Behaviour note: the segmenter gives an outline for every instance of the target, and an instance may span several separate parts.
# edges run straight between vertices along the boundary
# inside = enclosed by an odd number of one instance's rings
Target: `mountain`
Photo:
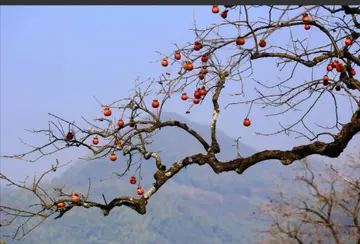
[[[27,244],[50,243],[122,243],[126,244],[147,243],[175,244],[192,243],[253,243],[253,230],[266,224],[255,219],[253,213],[256,209],[256,205],[271,195],[272,183],[280,173],[290,168],[281,166],[279,162],[269,162],[252,167],[242,175],[230,172],[217,175],[207,166],[190,166],[176,175],[159,190],[149,201],[146,216],[141,216],[130,209],[123,207],[112,210],[109,216],[104,217],[99,209],[85,209],[76,207],[58,220],[49,219],[23,239],[21,243]],[[49,189],[67,184],[65,190],[86,193],[90,176],[91,180],[91,199],[103,202],[102,193],[109,199],[122,195],[135,195],[135,186],[130,185],[128,181],[129,174],[122,178],[114,178],[102,181],[99,180],[111,176],[113,172],[122,172],[126,166],[126,159],[120,154],[118,159],[114,164],[107,159],[99,159],[91,161],[78,161],[70,167],[59,177],[54,179],[43,187]],[[162,160],[168,165],[189,155],[203,151],[200,144],[182,130],[178,128],[164,128],[154,136],[153,142],[150,146],[150,150],[161,151]],[[33,197],[16,190],[2,192],[1,204],[11,203],[13,207],[20,206],[30,202]],[[224,160],[236,157],[236,151],[233,145],[235,140],[218,130],[218,139],[222,149],[218,159]],[[192,128],[209,140],[209,126],[194,123],[175,113],[164,113],[163,119],[175,119],[185,122]],[[143,177],[142,185],[147,189],[153,182],[153,174],[155,170],[155,164],[153,160],[144,161],[141,169]],[[248,156],[256,151],[247,145],[241,145],[241,155]],[[2,228],[2,235],[10,234],[10,230]],[[20,243],[6,238],[7,243]]]

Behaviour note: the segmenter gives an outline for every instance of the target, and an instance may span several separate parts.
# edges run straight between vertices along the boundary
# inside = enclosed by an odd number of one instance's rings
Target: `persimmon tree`
[[[270,200],[261,206],[259,212],[263,218],[271,221],[270,227],[260,231],[259,243],[335,243],[339,244],[344,243],[360,243],[360,225],[359,221],[360,203],[360,153],[357,155],[348,155],[347,160],[335,165],[326,165],[322,171],[318,173],[306,160],[302,160],[300,167],[298,169],[300,173],[295,179],[296,189],[299,189],[298,193],[291,195],[283,190],[277,192],[278,197]]]
[[[30,218],[40,219],[38,224],[57,212],[57,219],[76,207],[99,208],[106,217],[115,207],[126,206],[141,214],[145,214],[148,201],[165,183],[185,167],[192,165],[209,165],[216,174],[233,171],[241,175],[249,168],[263,161],[270,160],[279,160],[284,166],[312,155],[320,155],[332,158],[337,158],[360,130],[360,102],[359,98],[360,82],[356,77],[356,70],[360,63],[359,29],[360,25],[357,18],[360,12],[359,7],[337,6],[210,6],[208,15],[219,15],[218,22],[207,27],[199,27],[194,24],[194,39],[183,45],[176,45],[172,53],[160,53],[159,68],[165,70],[159,79],[135,80],[135,87],[128,97],[121,98],[109,104],[103,104],[99,102],[103,109],[103,117],[96,114],[94,122],[84,118],[89,127],[82,128],[69,119],[50,114],[49,128],[31,131],[35,133],[42,133],[49,138],[48,143],[38,146],[27,144],[33,148],[27,152],[4,157],[33,162],[71,147],[84,147],[93,153],[92,159],[106,158],[115,162],[120,152],[128,158],[126,170],[116,174],[121,177],[132,173],[131,183],[139,185],[137,192],[140,197],[120,196],[108,201],[104,198],[104,202],[96,202],[90,199],[88,193],[80,193],[76,196],[61,189],[55,189],[59,196],[53,198],[40,184],[45,175],[54,171],[61,166],[60,160],[46,172],[30,184],[15,182],[1,173],[1,179],[13,185],[33,193],[38,199],[38,210],[15,209],[10,206],[1,206],[3,227],[11,225],[14,219],[24,218],[24,222],[13,236],[19,239],[38,225],[26,231],[20,231]],[[217,122],[222,110],[235,105],[243,107],[249,111],[243,115],[244,126],[251,128],[250,110],[256,106],[261,106],[265,109],[275,108],[283,110],[270,115],[275,116],[299,110],[302,105],[305,109],[297,121],[289,126],[281,126],[279,131],[267,135],[276,135],[282,133],[299,135],[308,139],[308,143],[284,150],[265,150],[248,157],[236,157],[229,161],[220,161],[217,156],[222,148],[217,139]],[[175,127],[188,133],[203,146],[203,151],[193,155],[189,155],[177,162],[163,162],[161,154],[147,149],[152,136],[164,127]],[[162,119],[162,113],[170,97],[177,98],[179,103],[189,103],[187,114],[196,106],[211,106],[213,111],[210,126],[210,136],[209,140],[181,121]],[[305,124],[305,119],[317,103],[321,103],[323,96],[330,96],[335,111],[333,127],[318,125],[319,131],[313,131]],[[256,62],[261,60],[278,63],[279,73],[286,67],[290,67],[287,77],[280,81],[275,77],[272,85],[254,78]],[[140,174],[142,161],[138,164],[133,163],[135,156],[140,156],[140,160],[152,160],[158,169],[154,172],[154,183],[148,190],[141,187],[141,175],[136,178],[135,172]],[[349,118],[339,118],[338,112],[337,99],[344,96],[349,98],[349,108],[354,110]],[[318,32],[323,38],[323,43],[317,46],[308,45],[309,29]],[[300,67],[307,68],[311,79],[306,81],[294,77],[294,71]],[[279,44],[270,42],[272,36],[281,35],[283,41],[285,33],[290,45]],[[231,83],[239,84],[239,92],[235,94],[227,94],[227,85]],[[253,97],[245,96],[243,88],[251,85],[257,94]],[[238,100],[232,103],[222,104],[219,99],[223,96],[231,96]],[[316,77],[312,74],[314,69],[323,70],[323,75]],[[165,67],[171,67],[178,70],[176,74],[167,73]],[[265,10],[268,16],[256,16],[259,9]]]

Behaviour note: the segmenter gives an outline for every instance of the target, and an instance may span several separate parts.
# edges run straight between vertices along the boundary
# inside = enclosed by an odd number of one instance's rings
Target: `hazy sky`
[[[91,119],[101,116],[102,109],[94,99],[94,94],[103,103],[109,103],[127,95],[136,78],[158,77],[163,71],[176,72],[173,68],[164,69],[160,64],[161,57],[156,51],[170,55],[174,50],[174,43],[183,45],[196,39],[191,29],[195,17],[197,25],[202,27],[223,21],[219,16],[211,14],[211,6],[191,6],[101,7],[61,7],[57,6],[49,7],[31,6],[23,7],[1,7],[1,12],[0,60],[1,77],[1,154],[10,154],[22,152],[27,149],[17,138],[20,137],[32,144],[39,144],[45,141],[43,136],[29,134],[24,129],[35,129],[46,128],[49,118],[48,111],[70,120],[81,122],[81,116]],[[243,142],[257,149],[276,148],[289,149],[303,141],[297,141],[290,137],[258,137],[255,132],[273,132],[279,129],[278,121],[285,122],[292,118],[288,116],[268,118],[260,108],[251,112],[252,127],[246,128],[241,125],[248,111],[249,105],[243,105],[222,111],[218,127],[233,137],[241,136]],[[16,178],[46,168],[58,158],[64,161],[83,156],[86,151],[76,148],[76,150],[68,150],[35,163],[26,163],[16,160],[5,160],[1,157],[1,172]],[[331,102],[324,100],[314,113],[308,118],[310,122],[325,122],[330,125],[334,120],[333,106]],[[286,71],[278,72],[274,62],[269,63],[258,60],[257,79],[274,80]],[[208,124],[211,117],[211,104],[204,104],[193,111],[188,117],[192,120]],[[174,97],[164,109],[185,114],[187,104]],[[345,123],[351,111],[346,99],[339,102],[344,120]],[[312,35],[312,42],[315,46],[319,40],[313,30],[305,33],[301,26],[299,30],[305,36]],[[289,42],[283,35],[273,35],[268,42]],[[300,69],[295,78],[299,84],[309,77]],[[248,79],[244,81],[248,94],[253,95],[252,80]],[[236,84],[228,84],[225,92],[237,92],[240,86]],[[230,29],[224,34],[237,37],[237,32]],[[358,135],[351,145],[352,149],[360,139]],[[230,98],[224,97],[221,101],[224,106]],[[316,74],[321,78],[324,69],[320,69]],[[266,13],[259,10],[256,14],[260,16]]]

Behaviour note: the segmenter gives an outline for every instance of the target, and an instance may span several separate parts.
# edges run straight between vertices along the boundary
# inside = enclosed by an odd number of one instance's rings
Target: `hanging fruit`
[[[251,125],[251,121],[247,118],[245,118],[243,123],[245,127],[247,127]]]
[[[194,97],[198,99],[202,98],[201,97],[200,89],[196,90],[194,93]]]
[[[136,184],[137,181],[135,176],[131,176],[130,179],[130,183],[132,184]]]
[[[161,63],[163,67],[167,67],[168,65],[168,60],[167,59],[163,59]]]
[[[201,72],[198,74],[198,78],[201,80],[203,80],[205,78],[205,74]]]
[[[66,136],[66,140],[69,141],[73,140],[74,136],[75,135],[71,132],[68,132]]]
[[[110,160],[112,161],[116,161],[117,159],[117,155],[113,153],[110,155]]]
[[[59,209],[64,207],[65,205],[65,203],[63,202],[58,202],[60,203],[56,203],[56,207]]]
[[[137,194],[139,195],[143,195],[144,193],[144,189],[140,186],[138,187],[137,188]]]
[[[204,66],[202,67],[200,72],[204,74],[205,76],[208,72],[207,68],[208,67]]]
[[[78,193],[74,193],[73,195],[72,193],[71,199],[72,201],[76,201],[80,200],[80,195]]]
[[[119,127],[121,128],[124,127],[125,124],[123,120],[121,119],[117,121],[118,128]]]
[[[225,19],[227,18],[228,10],[224,10],[221,14],[221,16],[224,20]]]
[[[236,45],[240,45],[241,46],[245,44],[245,39],[242,37],[238,37],[236,40]]]
[[[104,108],[103,114],[108,117],[109,116],[111,116],[112,112],[110,108],[109,107],[105,107],[107,108]]]
[[[115,148],[120,149],[121,149],[121,143],[119,139],[117,139],[119,138],[115,136],[114,144]]]
[[[188,71],[192,71],[194,67],[193,68],[193,64],[189,61],[185,61],[183,67],[184,69]]]
[[[219,9],[218,5],[213,5],[212,8],[212,13],[216,14],[219,13]]]
[[[323,85],[326,86],[329,84],[329,79],[327,75],[324,75],[323,80]]]
[[[98,137],[94,137],[92,141],[93,144],[95,145],[99,144],[99,140]]]
[[[199,42],[195,42],[194,45],[193,49],[196,51],[198,51],[202,49],[203,47],[203,45]]]
[[[186,99],[187,101],[188,97],[186,93],[184,93],[181,95],[181,99],[185,101]]]
[[[329,71],[329,72],[333,70],[333,66],[334,65],[331,64],[327,65],[327,71]]]
[[[154,108],[158,108],[160,104],[159,105],[158,99],[157,101],[156,99],[152,101],[152,107]]]
[[[204,85],[199,91],[201,96],[203,96],[207,94],[207,91]]]
[[[132,119],[130,119],[129,124],[129,126],[133,128],[134,127],[135,127],[136,122]]]
[[[334,60],[331,64],[333,68],[336,68],[337,64],[339,64],[339,61],[338,60]]]
[[[349,37],[348,36],[345,40],[345,45],[348,46],[352,45],[352,41],[353,42],[351,38]]]
[[[351,69],[351,75],[354,76],[356,75],[356,73],[355,69]]]
[[[263,48],[267,45],[265,44],[267,44],[265,40],[263,38],[261,41],[260,39],[259,46]]]
[[[310,21],[310,18],[308,14],[306,12],[305,14],[303,14],[302,20],[305,24],[306,23]]]
[[[174,57],[176,60],[180,60],[181,58],[181,54],[178,50],[176,53],[175,51]]]
[[[201,58],[202,63],[203,62],[207,62],[208,61],[208,57],[205,55],[204,54]]]
[[[345,69],[343,65],[339,63],[338,65],[337,63],[336,70],[336,71],[341,73],[346,71],[345,70]]]

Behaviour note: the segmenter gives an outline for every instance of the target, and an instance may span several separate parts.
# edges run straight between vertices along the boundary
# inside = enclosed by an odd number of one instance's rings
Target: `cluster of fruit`
[[[79,193],[75,193],[70,197],[71,201],[79,201],[80,199],[80,195]],[[64,208],[66,205],[64,201],[60,201],[62,202],[56,202],[56,204],[55,204],[58,209]],[[138,195],[142,195],[144,194],[144,190],[143,187],[139,186],[137,188],[137,193]],[[136,178],[137,177],[133,176],[131,177],[130,178],[130,183],[132,184],[136,184]],[[145,204],[147,204],[147,200],[145,200]]]
[[[208,91],[205,86],[202,86],[202,87],[195,90],[194,93],[192,100],[193,104],[199,104],[201,100],[203,100],[207,94],[209,92]],[[198,74],[198,78],[203,81],[205,77],[208,72],[207,65],[206,65],[208,61],[209,60],[208,55],[204,54],[200,58],[202,65],[200,70]],[[194,67],[191,61],[184,61],[183,66],[184,70],[189,71],[193,71]],[[203,47],[203,46],[200,42],[196,41],[194,44],[193,49],[195,51],[200,51]],[[174,54],[174,59],[177,60],[181,60],[182,56],[180,51],[176,51]],[[244,45],[245,43],[245,39],[241,37],[239,37],[236,41],[237,46],[238,45]],[[189,99],[189,97],[186,92],[183,92],[181,96],[181,100],[185,101]],[[167,58],[164,58],[161,63],[163,67],[167,67],[169,63]],[[154,100],[152,104],[152,108],[157,108],[159,106],[157,100]],[[244,121],[244,125],[246,126],[250,126],[251,122],[247,117]],[[267,46],[265,40],[261,40],[259,44],[259,46],[263,47]]]
[[[202,67],[198,75],[199,80],[203,80],[208,72],[206,64],[208,62],[209,58],[208,54],[203,54],[200,59],[202,63]],[[204,85],[202,88],[199,88],[194,92],[194,96],[192,100],[193,104],[199,104],[201,98],[203,100],[207,92],[207,91]],[[339,72],[345,72],[344,66],[337,61],[335,61],[327,66],[327,70],[330,72],[335,68]],[[317,24],[311,21],[309,14],[306,13],[302,15],[302,21],[304,24],[304,29],[309,30],[311,24]],[[184,61],[183,66],[184,70],[188,71],[192,71],[195,67],[191,61]],[[244,37],[238,36],[235,41],[236,45],[242,46],[246,43],[246,39]],[[194,44],[193,49],[195,51],[199,51],[203,48],[203,44],[197,40]],[[221,18],[227,18],[227,14],[229,10],[233,5],[225,5],[225,10],[221,14]],[[353,41],[351,37],[346,37],[344,42],[346,47],[352,45]],[[175,51],[174,55],[174,59],[178,61],[181,60],[182,56],[180,51]],[[219,5],[212,5],[212,13],[217,14],[220,12]],[[261,39],[258,44],[262,48],[266,47],[267,43],[264,39]],[[161,63],[163,67],[167,67],[169,63],[167,58],[164,58]],[[323,79],[323,83],[326,87],[329,83],[329,79],[326,74]],[[251,122],[248,118],[245,118],[243,122],[244,126],[250,126]],[[189,99],[187,93],[182,93],[181,99],[185,101],[185,100]],[[351,75],[355,76],[356,72],[354,69],[351,69]],[[338,91],[342,88],[339,85],[334,88]]]
[[[72,193],[71,199],[72,201],[76,201],[80,200],[80,194],[76,193],[74,193],[73,195]],[[61,208],[65,207],[65,202],[57,202],[56,205],[57,208]]]
[[[345,68],[344,65],[337,60],[334,60],[333,62],[327,65],[326,70],[329,72],[333,71],[333,69],[340,73],[345,72]],[[329,84],[329,79],[328,75],[324,75],[323,80],[323,85],[326,86]],[[355,76],[356,74],[356,72],[352,67],[350,71],[351,76]],[[336,91],[340,91],[341,90],[341,86],[338,85],[334,87]]]

